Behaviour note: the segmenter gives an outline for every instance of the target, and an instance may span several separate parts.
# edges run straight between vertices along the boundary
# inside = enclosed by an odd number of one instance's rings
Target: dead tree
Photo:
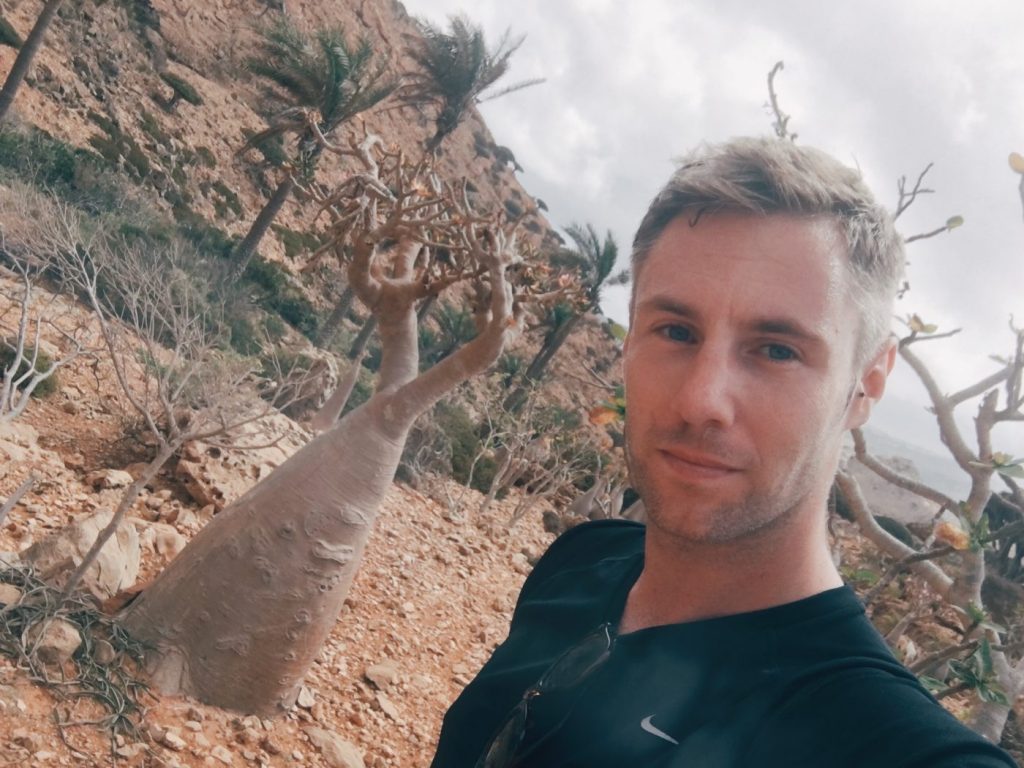
[[[425,161],[409,165],[400,153],[387,150],[379,138],[370,135],[360,143],[336,148],[321,138],[327,150],[355,158],[360,166],[330,195],[320,199],[321,213],[329,218],[332,243],[357,296],[378,319],[382,357],[375,395],[311,442],[212,520],[127,610],[122,620],[133,635],[151,644],[150,669],[158,687],[233,709],[266,715],[280,712],[293,705],[305,674],[333,627],[359,564],[379,506],[390,487],[412,422],[456,385],[492,365],[516,324],[523,293],[536,292],[531,270],[520,262],[513,235],[497,219],[479,216],[466,203],[464,188],[441,183]],[[478,336],[421,374],[418,363],[416,303],[461,280],[472,286]],[[443,249],[448,257],[443,263],[433,256]]]
[[[65,289],[82,297],[90,308],[101,338],[102,362],[109,365],[118,389],[155,441],[156,454],[122,495],[108,524],[64,584],[65,596],[74,590],[123,521],[144,487],[182,446],[191,441],[230,442],[235,431],[274,412],[273,404],[260,399],[252,363],[221,353],[226,344],[226,325],[218,321],[217,308],[207,302],[205,288],[190,274],[189,253],[179,244],[147,253],[117,240],[101,223],[87,222],[84,216],[68,205],[37,194],[32,200],[37,215],[32,225],[31,251],[39,258],[48,260]]]
[[[36,212],[32,210],[27,189],[19,188],[0,190],[0,221],[4,222],[0,235],[0,424],[12,421],[23,413],[37,389],[77,358],[90,353],[85,324],[74,318],[72,309],[56,294],[41,291],[39,284],[52,264],[48,254],[34,254],[30,240]],[[55,352],[52,356],[44,353],[44,344],[56,339],[59,347],[49,345]]]

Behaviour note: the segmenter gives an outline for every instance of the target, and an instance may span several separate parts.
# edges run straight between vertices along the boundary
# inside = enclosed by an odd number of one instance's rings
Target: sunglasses
[[[606,663],[610,656],[615,640],[615,633],[611,624],[606,623],[558,657],[536,682],[526,692],[490,742],[486,750],[476,764],[474,768],[516,768],[528,755],[519,753],[527,733],[531,701],[542,695],[575,688]],[[562,719],[543,736],[534,740],[529,751],[539,746],[563,725],[571,711],[567,709]]]

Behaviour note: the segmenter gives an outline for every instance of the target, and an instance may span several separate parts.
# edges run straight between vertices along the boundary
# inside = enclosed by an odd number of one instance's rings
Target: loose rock
[[[317,728],[309,728],[306,732],[311,742],[322,754],[327,764],[333,768],[366,768],[362,754],[356,746],[350,742],[346,741],[336,734],[325,729]]]
[[[70,659],[81,644],[81,637],[78,627],[63,619],[40,620],[26,629],[25,642],[31,648],[35,648],[36,653],[40,660],[47,664],[59,665]]]

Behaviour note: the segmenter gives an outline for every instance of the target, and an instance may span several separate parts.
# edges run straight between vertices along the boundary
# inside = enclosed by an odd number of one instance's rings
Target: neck
[[[792,523],[758,533],[743,540],[723,543],[683,542],[650,524],[647,531],[644,569],[629,594],[619,630],[622,634],[653,626],[686,622],[765,609],[802,599],[842,585],[842,580],[833,564],[827,544],[824,511],[819,509],[814,515],[798,515]],[[800,525],[801,519],[812,523]]]

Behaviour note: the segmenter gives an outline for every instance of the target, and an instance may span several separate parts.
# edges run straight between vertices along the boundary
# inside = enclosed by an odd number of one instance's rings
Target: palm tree
[[[618,254],[617,245],[611,232],[607,232],[603,244],[592,224],[581,226],[574,223],[565,229],[575,244],[575,250],[565,249],[552,258],[552,265],[577,271],[584,291],[582,303],[560,302],[547,311],[544,324],[548,329],[540,348],[517,385],[505,398],[504,407],[509,411],[517,411],[525,401],[529,391],[543,376],[549,363],[585,315],[599,308],[602,290],[605,285],[625,285],[630,279],[629,269],[625,269],[612,276]]]
[[[385,74],[386,62],[374,63],[374,54],[368,40],[363,37],[354,48],[347,41],[340,27],[319,30],[312,38],[286,20],[263,30],[258,55],[249,62],[250,71],[268,81],[267,94],[274,108],[268,120],[268,128],[248,138],[243,150],[290,133],[297,135],[297,149],[295,161],[231,256],[233,274],[242,274],[261,240],[296,186],[296,175],[311,177],[324,148],[320,137],[328,138],[339,126],[381,102],[394,91],[398,81]]]
[[[463,119],[470,106],[491,99],[543,82],[543,78],[527,80],[485,95],[485,91],[508,72],[511,57],[524,41],[524,36],[512,39],[508,30],[502,36],[496,48],[489,51],[480,27],[473,24],[465,15],[449,18],[449,30],[444,30],[422,20],[418,21],[422,36],[408,53],[420,67],[420,71],[409,73],[398,95],[406,102],[417,106],[432,105],[437,109],[435,134],[427,141],[427,150],[433,153]]]
[[[47,0],[26,40],[20,49],[0,93],[0,122],[3,121],[13,102],[17,91],[25,77],[48,29],[63,0]]]

